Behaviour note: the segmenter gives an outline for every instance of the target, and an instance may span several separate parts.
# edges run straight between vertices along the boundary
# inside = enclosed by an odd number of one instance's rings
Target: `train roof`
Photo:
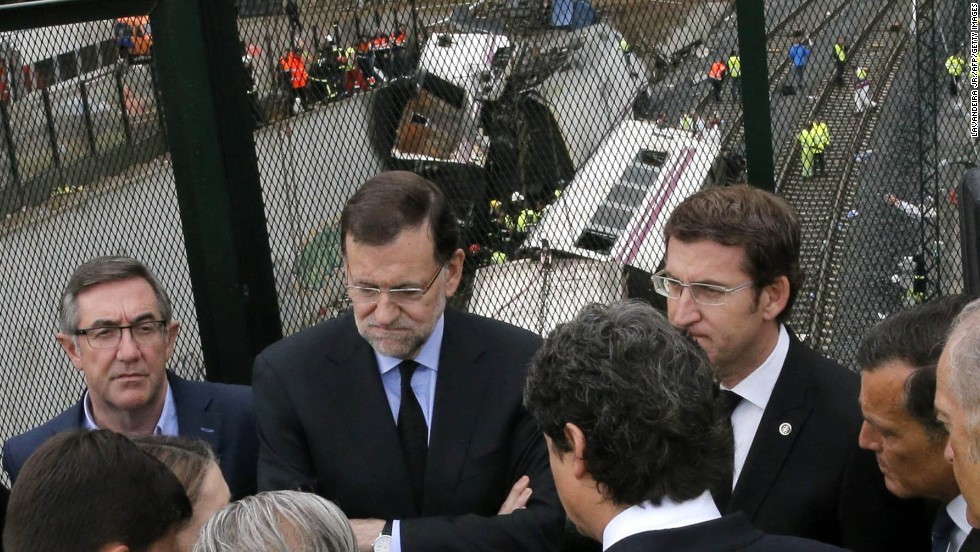
[[[580,167],[597,149],[607,134],[623,120],[632,116],[633,105],[638,95],[648,87],[649,69],[641,59],[632,54],[624,53],[620,41],[624,38],[619,31],[603,22],[574,30],[553,30],[545,33],[533,43],[542,53],[538,55],[520,56],[524,65],[514,68],[514,74],[524,74],[533,86],[554,117],[574,167]],[[596,109],[597,98],[602,98],[602,108]]]
[[[501,50],[510,47],[510,41],[505,35],[484,33],[440,33],[432,36],[425,44],[420,57],[419,68],[463,89],[473,98],[478,98],[484,85],[481,81],[481,75],[493,69],[495,57]]]
[[[663,226],[673,209],[685,198],[713,180],[719,172],[713,169],[720,149],[717,141],[709,137],[697,138],[689,131],[661,128],[649,121],[625,120],[613,131],[556,200],[546,208],[539,223],[524,242],[523,248],[541,249],[545,240],[552,251],[596,260],[613,261],[652,273],[656,271],[665,253]]]

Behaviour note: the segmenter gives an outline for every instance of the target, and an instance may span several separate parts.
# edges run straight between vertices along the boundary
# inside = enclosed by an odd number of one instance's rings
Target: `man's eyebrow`
[[[113,318],[100,318],[91,322],[88,327],[92,328],[99,327],[120,326],[121,324],[120,320]],[[159,318],[156,314],[150,311],[148,311],[131,319],[131,324],[136,324],[150,320],[155,320]]]

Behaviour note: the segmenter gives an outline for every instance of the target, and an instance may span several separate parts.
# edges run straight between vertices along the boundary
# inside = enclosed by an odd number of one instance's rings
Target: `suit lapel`
[[[168,371],[168,381],[171,386],[177,411],[178,431],[180,436],[193,439],[197,439],[207,442],[216,454],[221,455],[221,419],[219,414],[207,411],[213,399],[205,386],[198,385],[183,379]]]
[[[425,483],[423,514],[433,512],[453,496],[455,487],[466,459],[470,443],[475,431],[475,426],[484,404],[489,372],[484,365],[477,365],[477,359],[486,352],[479,338],[471,333],[469,325],[461,314],[447,310],[444,334],[441,348]]]
[[[801,344],[791,333],[788,353],[760,423],[741,473],[732,494],[728,509],[729,513],[741,509],[751,521],[775,481],[786,458],[812,409],[812,405],[807,398],[807,373],[799,358]]]
[[[391,511],[412,512],[416,510],[412,495],[408,471],[400,443],[396,425],[387,401],[373,349],[357,332],[352,316],[345,320],[338,346],[332,349],[325,359],[326,365],[313,376],[322,379],[314,387],[326,391],[329,407],[334,412],[324,412],[325,416],[344,416],[350,439],[356,445],[346,453],[358,455],[360,462],[372,472],[377,483],[378,502],[390,504]]]
[[[970,531],[970,532],[964,542],[960,547],[959,552],[980,552],[980,530],[974,529]]]

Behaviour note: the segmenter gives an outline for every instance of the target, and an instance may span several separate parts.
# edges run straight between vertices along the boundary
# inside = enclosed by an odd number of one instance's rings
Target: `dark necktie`
[[[426,465],[428,441],[428,428],[419,402],[411,386],[411,378],[419,364],[414,361],[405,359],[398,367],[401,374],[401,397],[397,423],[400,440],[412,483],[413,493],[417,509],[421,513],[424,477]]]
[[[732,490],[734,474],[732,470],[713,494],[714,501],[720,512],[725,515]],[[729,419],[735,409],[742,400],[742,397],[730,390],[720,389],[718,399],[722,410]]]
[[[952,533],[956,525],[949,515],[945,507],[940,507],[937,513],[932,529],[932,552],[947,552],[950,542]]]

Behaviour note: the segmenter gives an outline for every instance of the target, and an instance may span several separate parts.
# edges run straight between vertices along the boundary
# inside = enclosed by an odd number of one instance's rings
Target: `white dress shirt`
[[[739,477],[760,424],[765,410],[787,355],[790,340],[786,327],[780,324],[777,342],[772,352],[760,366],[730,390],[743,398],[733,412],[731,418],[735,442],[733,488]]]
[[[602,537],[602,546],[604,551],[618,542],[630,536],[643,532],[683,527],[717,519],[721,516],[709,492],[705,491],[701,496],[678,504],[665,498],[658,507],[648,501],[628,508],[613,518],[604,529]]]
[[[412,376],[411,384],[422,410],[431,436],[432,418],[437,377],[444,327],[444,314],[437,321],[432,333],[422,347],[414,360],[419,364]],[[384,356],[374,351],[388,402],[396,425],[401,401],[401,378],[400,371],[395,369],[404,359]],[[400,533],[400,520],[393,520],[390,552],[401,552]]]
[[[957,552],[964,542],[972,528],[967,520],[967,504],[964,496],[961,494],[947,504],[946,509],[955,526],[950,535],[950,542],[948,552]]]

